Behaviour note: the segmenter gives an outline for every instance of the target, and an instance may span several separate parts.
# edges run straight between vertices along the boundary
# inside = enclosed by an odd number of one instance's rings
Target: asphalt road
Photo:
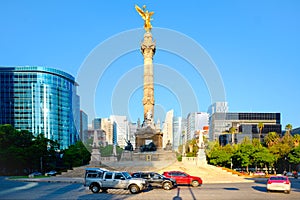
[[[123,190],[108,190],[108,193],[102,193],[94,194],[92,193],[80,183],[48,182],[23,182],[6,180],[5,177],[0,177],[0,199],[14,200],[27,199],[25,200],[38,199],[53,199],[57,200],[88,199],[114,200],[118,199],[139,200],[185,200],[194,200],[199,199],[210,200],[215,200],[222,199],[220,200],[249,199],[270,199],[274,200],[291,199],[300,199],[300,179],[295,179],[291,178],[292,184],[292,190],[290,194],[286,194],[278,192],[267,193],[265,185],[266,183],[266,179],[259,179],[255,182],[243,183],[231,183],[205,184],[200,187],[195,188],[187,186],[178,186],[177,188],[167,191],[160,189],[154,189],[145,191],[138,194],[131,194],[127,191]]]

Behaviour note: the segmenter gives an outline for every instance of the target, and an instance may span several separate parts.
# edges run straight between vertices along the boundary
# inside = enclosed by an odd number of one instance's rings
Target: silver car
[[[100,168],[87,168],[86,171],[84,179],[84,186],[88,186],[90,190],[94,193],[103,192],[107,192],[108,189],[123,189],[128,190],[133,194],[139,193],[141,191],[148,188],[148,181],[145,180],[141,178],[132,178],[130,174],[128,172],[110,171]]]

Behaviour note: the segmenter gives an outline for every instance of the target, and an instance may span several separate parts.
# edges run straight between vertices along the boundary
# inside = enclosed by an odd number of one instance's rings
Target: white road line
[[[29,189],[38,185],[38,183],[34,182],[30,183],[29,183],[23,186],[18,187],[9,189],[8,190],[0,191],[0,195],[1,195],[13,192],[20,190],[22,190]]]

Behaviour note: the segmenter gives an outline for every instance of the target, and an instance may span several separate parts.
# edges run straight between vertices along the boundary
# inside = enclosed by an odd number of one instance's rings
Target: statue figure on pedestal
[[[169,139],[166,145],[165,150],[168,151],[172,150],[172,145],[170,141]]]
[[[125,138],[125,142],[127,143],[127,146],[125,146],[125,150],[132,151],[133,151],[133,146],[130,141],[131,140],[126,140]]]
[[[144,28],[146,32],[147,32],[151,31],[152,27],[151,23],[149,22],[153,19],[150,17],[154,14],[153,10],[152,12],[148,12],[148,10],[146,10],[146,6],[144,5],[142,8],[142,10],[139,6],[135,5],[135,7],[136,11],[140,14],[144,21]]]

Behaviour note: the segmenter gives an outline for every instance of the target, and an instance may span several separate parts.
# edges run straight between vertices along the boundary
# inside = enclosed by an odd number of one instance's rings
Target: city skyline
[[[155,107],[158,118],[162,121],[167,111],[174,109],[174,116],[181,116],[185,118],[189,112],[205,112],[212,103],[213,97],[209,83],[208,77],[200,73],[205,66],[198,66],[182,54],[174,53],[174,48],[184,46],[181,40],[174,42],[174,47],[169,44],[162,48],[165,37],[162,33],[174,34],[174,36],[182,36],[202,48],[205,58],[210,58],[217,68],[212,77],[220,76],[224,87],[226,100],[229,105],[229,112],[280,112],[282,127],[290,123],[295,128],[300,126],[300,105],[296,102],[300,95],[296,82],[299,71],[297,60],[300,42],[299,36],[300,26],[298,22],[300,17],[299,13],[300,3],[296,1],[283,2],[279,1],[245,1],[241,2],[233,1],[220,2],[192,1],[188,4],[173,1],[155,2],[151,1],[121,2],[100,2],[92,1],[88,3],[68,1],[63,2],[55,1],[39,3],[32,1],[21,2],[7,1],[1,1],[0,24],[3,28],[0,34],[0,43],[2,47],[0,51],[0,66],[43,66],[60,69],[78,78],[85,63],[96,50],[108,42],[112,43],[118,41],[102,52],[109,54],[113,54],[125,47],[124,53],[115,56],[98,79],[94,80],[96,91],[94,96],[85,96],[80,86],[85,84],[79,82],[79,94],[81,98],[81,109],[86,112],[91,105],[85,99],[95,98],[95,113],[88,112],[89,121],[96,117],[106,118],[112,115],[125,115],[133,122],[143,118],[142,93],[142,67],[143,63],[142,56],[139,51],[142,32],[143,22],[134,9],[134,5],[147,5],[147,9],[154,12],[152,24],[153,28],[153,35],[157,45],[157,51],[154,57]],[[128,45],[125,37],[121,41],[119,36],[126,36],[132,32],[136,35],[136,42]],[[105,59],[101,53],[98,57],[100,61]],[[88,77],[84,77],[87,83],[91,81]]]

